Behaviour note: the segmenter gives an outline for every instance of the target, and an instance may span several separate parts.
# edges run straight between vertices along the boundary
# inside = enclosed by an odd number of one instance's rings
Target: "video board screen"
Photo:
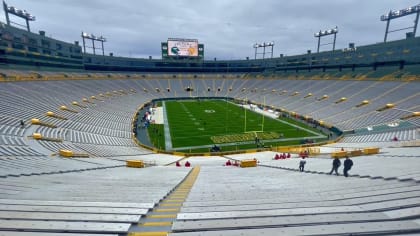
[[[193,57],[197,57],[198,55],[198,40],[190,39],[168,39],[167,43],[168,47],[168,56],[180,56]]]

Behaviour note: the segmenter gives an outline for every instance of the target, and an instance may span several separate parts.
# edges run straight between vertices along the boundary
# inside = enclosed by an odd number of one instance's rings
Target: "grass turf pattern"
[[[161,124],[151,124],[148,129],[147,131],[148,131],[149,138],[154,147],[158,148],[159,149],[165,149],[164,127],[162,124]]]
[[[262,131],[263,117],[262,115],[251,111],[226,101],[222,100],[182,100],[180,101],[165,101],[166,109],[170,130],[172,145],[174,148],[206,145],[213,144],[216,137],[221,137],[226,136],[231,137],[240,136],[247,132],[258,131]],[[303,138],[315,135],[299,128],[283,123],[278,120],[267,117],[264,117],[264,133],[275,133],[279,134],[283,134],[282,138]],[[234,142],[238,142],[238,140],[230,139]]]

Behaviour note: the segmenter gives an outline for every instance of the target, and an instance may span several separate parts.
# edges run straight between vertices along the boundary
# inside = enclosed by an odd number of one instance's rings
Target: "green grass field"
[[[159,149],[165,149],[164,127],[164,125],[160,124],[159,124],[151,124],[149,128],[148,127],[148,132],[150,140],[150,141],[153,145],[155,147]]]
[[[183,100],[179,101],[165,101],[167,115],[169,123],[172,147],[178,150],[183,148],[187,150],[191,148],[196,148],[202,150],[208,150],[204,145],[211,145],[215,143],[222,146],[231,144],[234,145],[242,144],[245,148],[250,148],[255,147],[255,134],[265,143],[276,142],[283,140],[290,140],[286,144],[291,144],[290,139],[295,138],[295,142],[291,142],[297,144],[306,137],[312,137],[321,135],[318,131],[302,124],[294,124],[282,122],[280,120],[262,116],[262,115],[243,108],[239,106],[223,100]],[[228,150],[232,148],[221,148],[224,150]]]

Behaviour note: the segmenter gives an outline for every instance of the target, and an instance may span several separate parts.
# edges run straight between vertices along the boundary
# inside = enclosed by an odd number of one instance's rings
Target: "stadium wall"
[[[347,70],[356,70],[360,68],[368,68],[375,71],[391,66],[396,68],[403,69],[407,66],[420,66],[420,37],[409,38],[395,41],[325,52],[279,57],[271,59],[245,60],[226,60],[216,61],[196,60],[180,61],[156,59],[144,59],[86,54],[83,54],[80,45],[76,42],[72,44],[49,37],[42,31],[38,34],[26,31],[0,22],[0,68],[14,69],[45,70],[53,70],[59,68],[60,70],[97,71],[156,72],[171,72],[238,73],[264,73],[323,71],[334,70],[338,71]]]

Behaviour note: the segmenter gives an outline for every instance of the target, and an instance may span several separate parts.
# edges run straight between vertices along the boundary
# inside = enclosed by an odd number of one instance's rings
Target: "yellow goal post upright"
[[[263,112],[261,114],[262,116],[261,131],[248,131],[246,130],[247,126],[246,111],[245,104],[244,107],[244,133],[255,133],[255,135],[257,135],[256,133],[260,133],[264,132],[264,128],[265,116]],[[263,107],[265,107],[266,103],[266,98],[264,95],[264,100]],[[245,99],[245,103],[247,104],[248,103],[247,96]],[[264,112],[264,109],[263,110]]]

